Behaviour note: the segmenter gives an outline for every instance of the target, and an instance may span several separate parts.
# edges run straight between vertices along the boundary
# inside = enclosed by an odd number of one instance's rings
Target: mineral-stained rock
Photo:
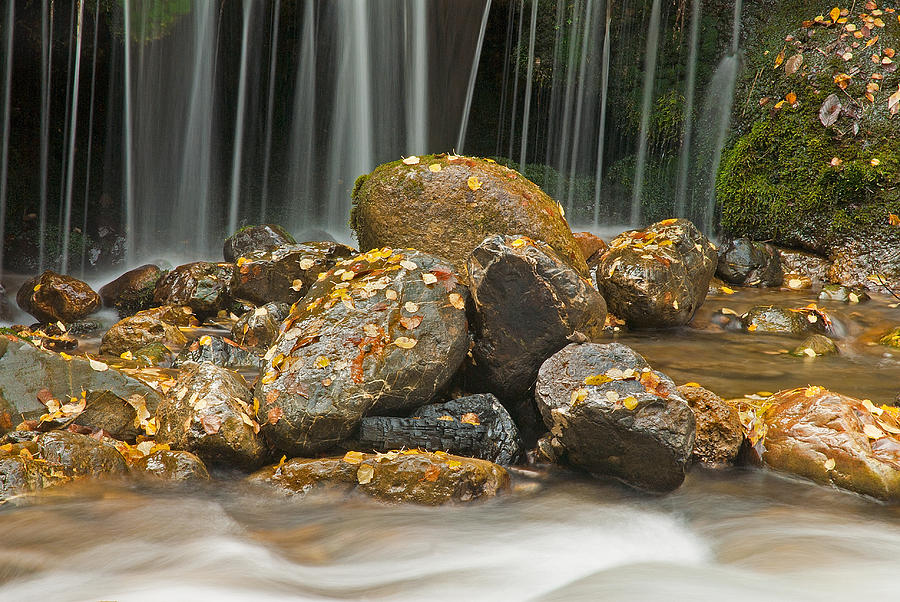
[[[192,453],[181,450],[160,450],[139,459],[133,466],[131,470],[169,481],[202,481],[209,480],[210,476],[205,465],[201,459]]]
[[[465,287],[459,285],[449,263],[417,251],[381,249],[341,262],[316,282],[282,327],[283,332],[267,354],[268,365],[255,394],[262,404],[259,416],[263,432],[277,448],[291,455],[310,454],[329,449],[350,436],[365,414],[397,414],[427,403],[453,376],[467,351],[468,341],[465,306],[468,295]]]
[[[86,435],[65,431],[54,431],[43,433],[36,438],[38,456],[52,466],[58,467],[68,476],[96,476],[100,474],[115,474],[127,472],[127,466],[124,458],[115,447]]]
[[[225,261],[232,263],[240,257],[255,251],[264,251],[284,245],[296,244],[296,240],[281,226],[273,224],[263,224],[242,228],[225,240],[223,247],[223,256]]]
[[[806,477],[821,483],[832,483],[843,488],[884,499],[900,500],[900,437],[895,433],[900,431],[900,422],[894,408],[878,408],[866,400],[859,400],[814,386],[780,392],[770,398],[763,416],[766,428],[763,440],[763,461],[773,468]]]
[[[686,401],[694,413],[696,421],[696,436],[692,455],[694,460],[712,466],[733,463],[737,457],[744,439],[743,430],[738,412],[715,393],[702,387],[678,386],[677,391]]]
[[[178,381],[168,392],[157,412],[158,430],[155,438],[158,443],[170,445],[172,449],[190,451],[207,463],[250,469],[258,468],[265,460],[267,451],[256,432],[257,426],[252,419],[252,396],[243,379],[236,373],[209,363],[184,367]]]
[[[198,326],[199,322],[190,307],[185,305],[180,306],[172,305],[165,305],[140,311],[134,316],[144,316],[151,317],[175,326],[184,327],[189,327]]]
[[[231,291],[235,297],[249,301],[255,304],[263,304],[271,302],[293,303],[302,297],[316,280],[319,275],[332,267],[339,261],[356,254],[354,250],[343,244],[332,242],[313,242],[282,246],[273,249],[253,251],[238,258]]]
[[[694,446],[696,421],[692,410],[678,393],[673,382],[664,374],[651,370],[644,358],[625,346],[615,343],[604,345],[588,343],[569,345],[546,361],[540,369],[535,390],[535,397],[546,426],[564,450],[567,462],[592,473],[610,475],[638,488],[660,492],[670,491],[681,485]]]
[[[278,336],[280,326],[290,313],[290,305],[283,303],[272,302],[255,308],[245,313],[234,325],[232,329],[232,337],[234,341],[243,346],[255,348],[255,347],[266,348],[272,345]]]
[[[575,341],[595,340],[601,336],[606,314],[606,305],[603,298],[591,284],[566,265],[549,246],[524,237],[496,235],[487,239],[474,250],[468,264],[471,291],[475,308],[473,320],[474,338],[473,357],[488,389],[503,400],[519,398],[531,388],[541,365],[546,359],[569,343]]]
[[[83,391],[109,391],[121,398],[137,403],[143,402],[152,415],[161,400],[159,393],[141,381],[126,375],[113,368],[105,368],[105,364],[95,362],[93,366],[89,360],[78,357],[66,359],[59,354],[38,349],[27,343],[0,335],[0,395],[14,410],[13,422],[18,424],[23,414],[34,412],[45,413],[46,409],[39,399],[67,400],[71,397],[80,397]]]
[[[415,450],[382,454],[365,454],[350,451],[342,458],[305,459],[295,458],[279,466],[264,468],[251,476],[251,480],[269,484],[289,492],[305,493],[318,486],[328,485],[355,489],[383,501],[438,505],[453,502],[465,502],[492,497],[509,486],[509,476],[502,467],[484,460],[455,456],[443,453],[419,452]]]
[[[363,418],[360,425],[359,444],[361,448],[382,451],[407,448],[412,449],[419,448],[430,451],[443,451],[459,455],[483,459],[503,465],[510,465],[518,459],[521,448],[517,427],[508,412],[492,394],[479,394],[458,398],[447,402],[422,406],[406,418],[376,416]]]
[[[743,286],[770,287],[782,285],[783,275],[781,261],[778,250],[770,244],[753,241],[747,238],[737,238],[722,245],[718,251],[718,261],[716,274],[726,282]]]
[[[589,232],[575,232],[573,235],[586,261],[589,265],[595,257],[597,258],[608,249],[607,243],[597,236]]]
[[[123,319],[116,323],[103,335],[100,350],[102,354],[119,355],[128,351],[134,352],[141,348],[153,343],[160,343],[170,348],[178,349],[187,343],[187,337],[175,326],[143,312]]]
[[[819,334],[827,332],[827,325],[824,314],[819,311],[806,308],[795,309],[767,305],[753,307],[741,316],[742,325],[747,332],[782,334],[801,336],[811,334]]]
[[[233,301],[230,288],[235,269],[234,264],[227,263],[195,262],[177,267],[161,278],[156,284],[153,301],[157,305],[187,305],[199,316],[215,315],[219,310],[231,308]]]
[[[85,283],[69,276],[58,274],[49,270],[23,283],[16,296],[18,306],[41,322],[70,322],[83,318],[101,307],[101,297]]]
[[[157,266],[153,264],[146,264],[123,274],[98,290],[105,307],[116,307],[120,315],[124,317],[152,307],[153,295],[157,281],[162,277],[163,271]]]
[[[176,368],[190,364],[211,363],[221,367],[232,369],[247,368],[261,369],[265,364],[262,355],[218,336],[204,336],[184,348],[174,360],[173,365]]]
[[[588,276],[586,263],[557,202],[516,171],[486,160],[443,154],[419,157],[417,163],[398,161],[381,165],[370,174],[359,178],[354,188],[351,226],[355,231],[362,250],[388,246],[403,248],[410,247],[445,258],[464,276],[469,255],[486,237],[497,234],[520,234],[546,243],[580,275]]]
[[[690,321],[705,299],[709,282],[716,269],[717,257],[714,245],[689,221],[681,219],[669,219],[654,224],[643,230],[625,232],[614,239],[597,268],[596,276],[598,288],[605,298],[609,311],[626,322],[630,328],[663,328],[684,325]]]

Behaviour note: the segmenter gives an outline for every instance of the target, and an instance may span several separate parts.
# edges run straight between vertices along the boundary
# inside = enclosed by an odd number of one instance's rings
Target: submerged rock
[[[240,257],[256,251],[266,251],[280,246],[296,244],[296,240],[281,226],[273,224],[262,224],[242,228],[225,240],[223,247],[223,257],[226,262],[233,263]]]
[[[880,337],[879,344],[887,346],[896,348],[900,348],[900,326],[899,326],[892,329]]]
[[[200,364],[206,362],[222,367],[232,369],[247,368],[262,369],[266,363],[262,355],[221,337],[215,336],[204,336],[194,341],[180,352],[173,362],[173,367],[177,368],[190,364]]]
[[[768,399],[768,406],[763,415],[766,429],[763,440],[763,461],[773,468],[882,499],[900,500],[900,436],[900,421],[895,409],[874,407],[868,400],[859,400],[817,387],[809,387],[780,392]]]
[[[569,345],[546,361],[540,369],[535,390],[535,398],[545,423],[558,447],[565,450],[565,460],[572,465],[596,474],[610,475],[638,488],[659,492],[671,491],[681,485],[694,446],[696,422],[693,411],[678,393],[673,382],[664,374],[651,370],[645,359],[626,346],[616,343],[602,345],[589,343]]]
[[[626,322],[631,328],[664,328],[684,325],[690,321],[705,299],[709,283],[716,269],[717,257],[714,245],[689,221],[681,219],[668,219],[654,224],[643,230],[625,232],[614,239],[598,266],[596,274],[598,288],[605,298],[609,311]]]
[[[713,466],[734,463],[744,440],[743,430],[738,411],[713,392],[701,387],[678,386],[677,391],[687,402],[694,414],[696,421],[696,434],[692,456],[694,461]]]
[[[195,262],[176,267],[157,282],[154,293],[153,302],[157,305],[169,305],[188,306],[199,316],[215,315],[219,310],[229,309],[233,303],[230,288],[235,269],[235,265],[228,263]]]
[[[835,343],[829,338],[820,334],[813,334],[808,337],[790,353],[799,357],[813,357],[838,354],[839,351]]]
[[[719,248],[716,275],[726,282],[742,286],[770,287],[781,286],[783,279],[783,274],[780,256],[778,250],[770,244],[753,241],[747,238],[738,238],[724,244]]]
[[[58,274],[49,270],[23,283],[16,296],[16,300],[20,308],[33,316],[39,321],[44,323],[57,321],[70,322],[84,318],[101,307],[101,297],[85,283],[69,276]]]
[[[828,284],[822,288],[817,299],[824,301],[829,301],[853,304],[861,303],[870,300],[870,296],[862,289],[856,289],[842,285],[834,284]]]
[[[207,463],[250,469],[258,468],[265,460],[267,451],[257,434],[258,426],[253,419],[252,395],[243,379],[236,373],[209,363],[184,367],[178,380],[167,393],[157,412],[158,430],[156,436],[157,443],[170,445],[172,449],[190,451]]]
[[[362,250],[389,246],[415,249],[450,260],[458,273],[464,276],[469,255],[486,237],[498,234],[521,235],[545,242],[580,275],[588,276],[586,263],[558,204],[533,183],[515,171],[491,161],[469,157],[439,154],[383,164],[369,174],[358,179],[353,192],[353,207],[350,221]]]
[[[275,247],[274,249],[253,251],[238,258],[231,291],[235,297],[257,304],[276,302],[291,304],[303,297],[319,275],[331,268],[339,261],[355,254],[354,250],[343,244],[331,242],[313,242]]]
[[[793,309],[769,305],[753,307],[741,316],[741,322],[745,330],[749,332],[759,333],[782,334],[800,336],[825,333],[828,329],[826,316],[818,310],[807,308]]]
[[[120,316],[127,316],[152,307],[155,287],[157,282],[162,276],[164,272],[155,264],[146,264],[123,274],[111,282],[103,286],[99,291],[104,306],[117,308]]]
[[[265,468],[251,476],[252,481],[269,484],[288,492],[305,493],[319,486],[333,486],[351,488],[383,501],[435,505],[456,502],[466,502],[492,497],[509,487],[509,476],[502,467],[484,460],[455,456],[444,453],[411,451],[365,454],[358,452],[349,452],[342,458],[309,459],[295,458],[281,465]]]
[[[103,335],[100,348],[100,353],[116,356],[129,351],[133,353],[146,346],[155,343],[159,343],[169,348],[177,349],[187,344],[187,337],[180,331],[178,327],[157,318],[152,315],[141,312],[123,319],[116,323]]]
[[[188,482],[209,480],[210,476],[206,467],[202,460],[192,453],[182,450],[160,450],[142,457],[132,467],[133,471],[168,481]]]
[[[507,411],[492,394],[479,394],[459,398],[443,403],[426,405],[419,408],[408,418],[390,417],[364,417],[360,423],[359,442],[360,447],[384,452],[393,449],[412,449],[419,448],[429,451],[440,451],[487,460],[502,465],[511,465],[518,459],[521,450],[518,429]]]
[[[602,296],[588,281],[566,265],[549,246],[523,237],[498,235],[488,238],[475,248],[468,262],[471,292],[475,309],[473,320],[474,344],[472,351],[477,371],[484,381],[486,388],[505,401],[521,397],[532,387],[542,362],[572,341],[595,340],[601,336],[606,316],[606,304]]]
[[[282,327],[284,331],[267,354],[268,365],[256,392],[261,404],[260,418],[263,433],[278,449],[293,455],[313,454],[333,447],[351,435],[365,414],[396,414],[425,404],[450,381],[466,353],[468,341],[465,307],[468,291],[458,283],[449,263],[417,251],[381,249],[341,262],[316,282]]]
[[[243,346],[258,348],[267,348],[272,345],[278,336],[281,323],[290,315],[290,306],[285,303],[272,302],[253,309],[242,315],[232,328],[231,334],[234,341]]]

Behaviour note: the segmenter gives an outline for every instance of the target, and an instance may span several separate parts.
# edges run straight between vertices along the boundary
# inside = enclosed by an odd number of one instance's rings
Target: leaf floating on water
[[[420,160],[418,156],[411,156],[403,159],[403,163],[407,165],[414,165],[419,164]]]
[[[829,471],[835,468],[836,463],[834,459],[832,458],[828,458],[824,463],[824,467]]]
[[[465,302],[462,297],[462,296],[457,293],[450,293],[448,296],[448,300],[453,307],[460,310],[465,310]]]
[[[369,483],[373,480],[374,476],[374,466],[370,464],[361,464],[357,471],[357,480],[360,485],[364,485]]]
[[[482,188],[482,182],[475,176],[470,176],[467,180],[467,185],[472,191],[476,191]]]
[[[409,349],[413,348],[417,344],[417,340],[412,338],[404,337],[399,337],[394,340],[394,344],[398,347],[402,349]]]
[[[89,363],[91,368],[96,371],[101,372],[106,371],[110,368],[106,363],[96,360],[89,358]]]

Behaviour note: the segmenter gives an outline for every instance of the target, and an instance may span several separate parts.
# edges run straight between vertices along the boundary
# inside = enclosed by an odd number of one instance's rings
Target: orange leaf
[[[896,215],[897,214],[890,213],[889,216],[889,224],[892,226],[900,226],[900,216]]]
[[[797,99],[797,95],[793,92],[789,92],[786,96],[786,98],[785,98],[788,103],[792,105],[796,103]]]
[[[440,469],[437,465],[433,465],[427,469],[424,475],[424,479],[430,482],[434,482],[437,480],[440,473]]]

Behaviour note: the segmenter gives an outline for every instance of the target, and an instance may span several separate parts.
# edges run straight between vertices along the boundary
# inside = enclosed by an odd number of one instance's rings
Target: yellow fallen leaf
[[[876,166],[880,165],[880,160],[876,158],[872,158],[874,159],[871,159],[870,164],[872,166]]]
[[[635,409],[638,405],[638,400],[632,396],[628,396],[623,400],[623,404],[625,408],[631,411]]]
[[[784,62],[785,58],[785,50],[784,47],[776,57],[774,64],[774,68],[776,69]]]
[[[455,460],[450,460],[446,463],[450,469],[456,469],[462,466],[462,462]]]
[[[465,302],[460,294],[456,293],[450,293],[448,296],[448,300],[453,307],[460,310],[465,310]]]
[[[875,440],[882,438],[886,436],[884,432],[876,426],[872,424],[866,424],[863,429],[863,433],[869,438]]]
[[[96,371],[101,372],[108,370],[109,366],[105,363],[91,358],[87,358],[89,359],[89,364],[92,369]]]
[[[440,164],[436,163],[435,163],[428,165],[428,169],[432,172],[435,173],[440,172],[442,168]]]
[[[205,336],[200,337],[199,342],[200,345],[206,346],[211,344],[212,340],[211,336],[207,335],[203,335]]]
[[[833,470],[836,464],[835,460],[833,458],[829,458],[825,461],[824,466],[828,471]]]
[[[419,164],[420,160],[419,157],[415,156],[411,156],[403,159],[403,163],[407,165],[414,165]]]
[[[758,326],[757,324],[751,324],[747,327],[747,331],[749,332],[753,332],[757,330]]]
[[[456,420],[451,416],[449,415],[444,415],[439,417],[438,416],[437,420],[442,421],[449,421],[451,422]]]
[[[797,94],[792,91],[793,92],[789,92],[786,96],[785,99],[788,103],[792,105],[796,103],[797,99]]]
[[[42,287],[42,284],[38,284],[33,287],[33,291],[35,292],[39,291]]]
[[[570,404],[574,407],[581,402],[588,396],[589,393],[588,389],[580,388],[573,391],[572,392],[570,400]]]
[[[512,247],[516,248],[524,246],[528,243],[527,242],[526,240],[522,238],[517,238],[510,243]]]
[[[835,7],[829,12],[829,16],[831,20],[836,22],[840,17],[841,12],[839,8]]]
[[[734,294],[735,292],[734,290],[726,286],[721,286],[721,291],[726,294]]]
[[[133,355],[131,351],[127,351],[120,354],[120,358],[123,359],[129,360],[133,359]]]
[[[467,180],[467,184],[469,188],[473,191],[479,190],[482,186],[482,182],[475,176],[470,176]]]
[[[370,464],[361,464],[357,471],[357,480],[360,485],[364,485],[369,483],[373,480],[374,474],[374,466]]]
[[[417,344],[417,340],[406,337],[399,337],[394,340],[394,344],[402,349],[409,349],[413,348]]]
[[[702,386],[699,383],[695,382],[688,382],[681,386],[693,388],[698,388]]]
[[[396,300],[398,297],[398,292],[392,289],[388,289],[386,290],[385,291],[385,297],[389,300]]]
[[[364,454],[360,452],[356,451],[347,451],[341,460],[350,464],[360,464],[365,458]]]
[[[316,358],[314,363],[315,367],[321,369],[326,367],[330,365],[330,360],[326,357],[321,355]]]

